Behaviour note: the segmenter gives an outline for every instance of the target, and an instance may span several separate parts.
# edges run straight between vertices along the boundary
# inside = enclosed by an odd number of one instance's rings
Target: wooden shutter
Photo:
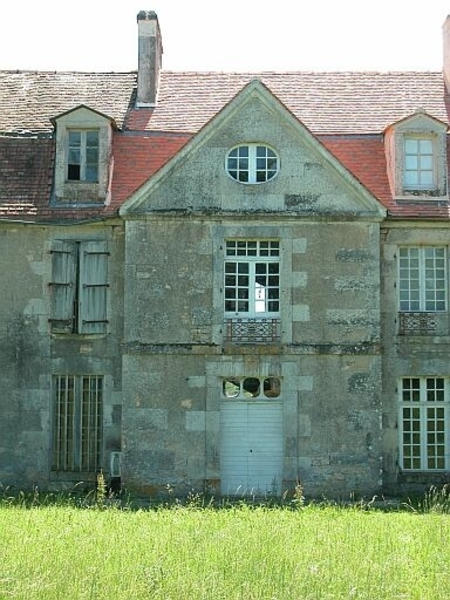
[[[52,245],[51,253],[52,255],[52,280],[50,284],[51,288],[51,312],[50,319],[52,331],[56,332],[71,333],[74,329],[75,304],[76,288],[76,247],[75,243],[61,240],[55,240]]]
[[[103,241],[92,241],[88,242],[81,242],[80,247],[80,276],[79,307],[79,333],[102,333],[107,331],[107,300],[108,278],[108,259],[109,253],[107,249],[107,242]]]

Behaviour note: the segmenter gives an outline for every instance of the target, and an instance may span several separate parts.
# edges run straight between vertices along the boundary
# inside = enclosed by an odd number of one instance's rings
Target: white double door
[[[277,495],[281,494],[281,488],[283,469],[283,448],[282,405],[281,401],[223,401],[221,408],[221,441],[220,445],[221,489],[222,495],[236,495],[241,496],[270,494]]]

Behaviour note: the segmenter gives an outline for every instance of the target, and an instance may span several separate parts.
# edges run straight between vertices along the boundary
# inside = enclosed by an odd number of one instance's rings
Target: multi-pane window
[[[57,471],[84,472],[97,472],[101,466],[103,403],[103,376],[91,376],[58,375],[53,378],[53,445],[52,470]]]
[[[240,182],[247,183],[262,183],[271,180],[277,174],[279,167],[279,160],[277,155],[274,150],[264,145],[258,144],[247,144],[236,147],[228,152],[226,165],[228,174],[234,179]]]
[[[99,144],[99,134],[98,130],[68,130],[68,149],[67,172],[67,180],[72,181],[83,181],[93,183],[98,182]]]
[[[446,247],[439,247],[399,247],[399,303],[400,311],[422,311],[437,312],[446,310],[447,266]]]
[[[439,377],[421,377],[419,378],[403,378],[401,385],[400,413],[400,433],[401,437],[400,450],[401,465],[404,470],[441,470],[450,468],[449,451],[449,415],[449,386],[450,380]]]
[[[406,137],[404,141],[404,169],[403,180],[404,188],[409,189],[418,190],[423,189],[427,190],[432,189],[435,185],[433,150],[433,143],[431,139],[416,138],[412,137]]]
[[[51,293],[51,312],[50,323],[53,332],[68,333],[105,333],[107,324],[108,254],[106,241],[81,241],[55,240],[52,245],[52,279],[50,283]]]
[[[279,262],[279,242],[271,240],[227,240],[226,245],[225,274],[225,313],[249,317],[256,317],[277,316],[279,312],[280,279]]]

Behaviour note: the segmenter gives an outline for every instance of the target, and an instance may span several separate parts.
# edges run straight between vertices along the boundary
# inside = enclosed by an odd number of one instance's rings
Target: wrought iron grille
[[[436,317],[433,313],[421,312],[401,312],[399,315],[399,335],[434,335],[436,332],[438,323]]]
[[[230,341],[242,343],[265,343],[276,342],[280,340],[280,320],[276,319],[264,318],[260,319],[254,318],[244,318],[240,319],[226,319],[226,341]]]
[[[53,460],[52,471],[83,471],[95,473],[100,467],[100,463],[102,440],[102,420],[103,376],[87,376],[59,375],[54,377],[53,451]]]

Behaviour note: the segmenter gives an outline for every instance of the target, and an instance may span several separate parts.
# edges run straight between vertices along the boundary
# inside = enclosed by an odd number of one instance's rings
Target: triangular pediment
[[[99,121],[105,121],[110,123],[115,128],[117,128],[115,121],[110,117],[84,104],[80,104],[70,109],[51,118],[50,120],[55,126],[58,122],[64,124],[67,122],[71,124],[74,123],[78,123],[85,126],[89,126],[92,123],[98,124]]]
[[[392,129],[397,130],[410,130],[416,127],[424,128],[428,128],[431,130],[442,131],[446,131],[449,127],[447,123],[427,113],[424,109],[417,108],[414,113],[410,114],[399,120],[393,123],[386,128],[386,132]]]
[[[272,93],[260,80],[252,80],[175,155],[168,163],[148,180],[125,202],[120,211],[121,215],[183,210],[204,212],[280,214],[285,213],[312,216],[321,214],[371,218],[381,220],[385,215],[385,209],[381,204]],[[233,180],[226,168],[226,160],[229,150],[241,144],[261,144],[274,149],[279,159],[279,172],[272,180],[264,183],[246,184]]]

